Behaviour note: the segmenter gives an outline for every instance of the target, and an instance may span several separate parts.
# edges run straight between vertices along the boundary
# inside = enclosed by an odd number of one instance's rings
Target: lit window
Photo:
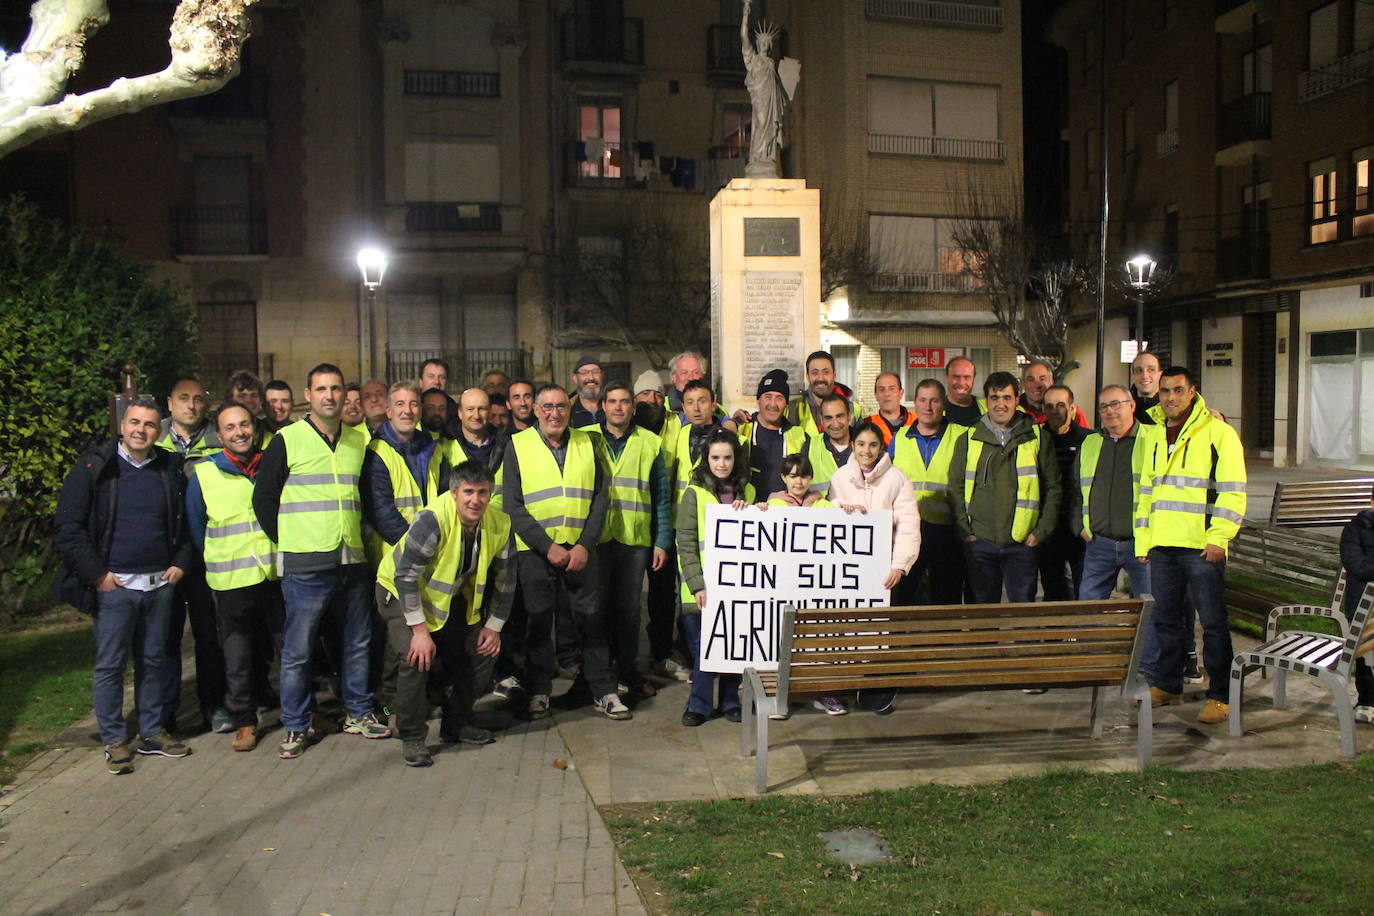
[[[1318,244],[1335,241],[1338,235],[1337,173],[1332,159],[1326,159],[1310,164],[1309,171],[1311,211],[1309,244]]]

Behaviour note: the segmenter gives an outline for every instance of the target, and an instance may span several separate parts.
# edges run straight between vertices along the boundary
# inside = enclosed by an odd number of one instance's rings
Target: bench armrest
[[[1348,636],[1348,623],[1343,612],[1337,609],[1308,605],[1287,605],[1274,607],[1271,611],[1266,622],[1265,635],[1266,642],[1273,639],[1277,632],[1277,623],[1280,618],[1288,616],[1302,616],[1323,617],[1335,620],[1340,628],[1342,637]]]
[[[765,718],[779,709],[776,705],[777,697],[768,697],[757,668],[747,667],[742,674],[743,678],[747,683],[755,705],[756,713],[760,716]]]

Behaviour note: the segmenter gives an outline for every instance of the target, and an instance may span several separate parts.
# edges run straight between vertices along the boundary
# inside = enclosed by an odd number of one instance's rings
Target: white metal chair
[[[1342,570],[1335,588],[1330,608],[1305,605],[1276,606],[1269,614],[1264,642],[1251,650],[1236,654],[1231,667],[1229,695],[1229,732],[1235,738],[1243,734],[1241,701],[1245,674],[1256,669],[1274,669],[1273,704],[1276,709],[1285,706],[1286,673],[1295,672],[1317,678],[1331,691],[1342,735],[1342,750],[1346,757],[1355,757],[1354,722],[1352,706],[1346,689],[1356,658],[1367,655],[1374,656],[1374,620],[1370,617],[1374,603],[1374,582],[1367,584],[1353,615],[1348,620],[1342,609],[1347,583],[1346,572]],[[1296,630],[1277,633],[1278,619],[1291,616],[1324,617],[1334,620],[1340,629],[1339,636]]]

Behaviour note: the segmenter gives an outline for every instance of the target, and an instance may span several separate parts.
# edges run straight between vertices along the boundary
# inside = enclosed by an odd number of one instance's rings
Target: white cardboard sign
[[[702,612],[700,670],[721,673],[742,673],[746,667],[775,671],[782,614],[787,607],[864,607],[889,605],[889,592],[883,586],[891,568],[891,510],[849,514],[838,508],[747,508],[737,511],[723,504],[707,507],[703,562],[706,586],[706,605]]]

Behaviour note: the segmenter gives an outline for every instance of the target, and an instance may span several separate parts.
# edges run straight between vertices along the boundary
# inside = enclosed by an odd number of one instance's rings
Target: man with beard
[[[837,393],[846,398],[850,405],[854,424],[861,418],[861,409],[849,387],[836,381],[834,357],[827,351],[819,350],[808,355],[806,362],[806,389],[793,398],[788,406],[787,417],[791,423],[800,427],[807,435],[818,436],[822,433],[818,419],[822,400],[833,393]]]
[[[245,407],[233,403],[220,409],[216,425],[225,449],[195,466],[186,489],[186,518],[191,538],[203,556],[208,586],[213,590],[219,644],[223,653],[226,689],[223,702],[234,731],[233,751],[250,752],[258,742],[255,688],[267,682],[268,652],[273,644],[279,653],[281,647],[283,606],[276,568],[276,547],[257,522],[252,509],[253,484],[261,459],[253,417]]]
[[[665,398],[662,392],[662,382],[659,373],[653,370],[647,370],[637,378],[634,387],[635,420],[636,425],[649,430],[657,435],[661,435],[666,417]]]
[[[510,435],[535,425],[534,408],[534,385],[527,379],[518,379],[510,383],[507,392],[507,401],[510,411]]]
[[[784,456],[805,452],[807,435],[783,416],[790,393],[786,370],[774,369],[760,379],[756,394],[758,409],[754,421],[742,425],[738,434],[746,446],[750,463],[751,479],[757,494],[769,494],[783,490],[780,468]]]
[[[603,370],[596,359],[585,354],[578,361],[572,372],[573,388],[573,402],[569,425],[574,429],[601,423],[605,418],[600,402],[601,392],[604,379]]]
[[[489,422],[499,432],[505,433],[510,428],[510,413],[508,403],[505,395],[498,393],[490,395]]]
[[[441,433],[448,418],[449,399],[443,390],[436,388],[429,388],[423,391],[421,402],[421,426],[433,436],[437,436]]]
[[[352,382],[345,385],[344,396],[340,412],[341,421],[345,426],[363,433],[365,437],[370,437],[370,431],[365,424],[360,383]]]

